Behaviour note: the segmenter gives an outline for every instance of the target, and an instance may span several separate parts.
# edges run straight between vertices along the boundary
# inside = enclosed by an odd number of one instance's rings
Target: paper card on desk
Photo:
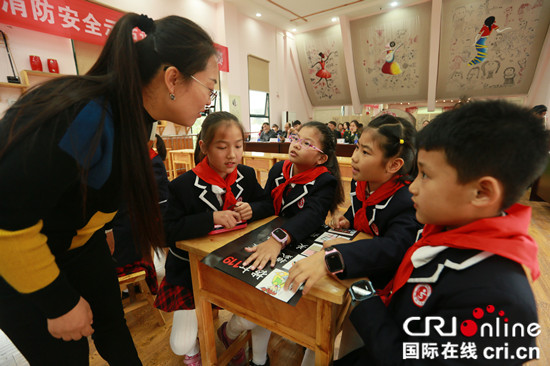
[[[320,244],[312,244],[312,245],[302,252],[302,255],[308,257],[323,249],[323,246]]]
[[[220,270],[251,285],[259,290],[269,294],[282,301],[294,306],[301,297],[302,293],[300,290],[293,292],[281,291],[280,283],[286,280],[285,275],[294,263],[314,253],[323,247],[314,241],[327,233],[328,226],[324,225],[309,237],[298,243],[292,243],[286,246],[279,255],[274,268],[271,268],[269,264],[261,270],[251,270],[249,265],[244,267],[243,262],[252,254],[243,248],[259,244],[267,240],[274,229],[280,227],[285,222],[284,218],[279,217],[245,234],[208,255],[201,261],[209,266]]]
[[[270,137],[269,142],[279,142],[279,139],[277,138],[271,138]]]
[[[251,156],[262,156],[262,158],[265,154],[266,153],[260,152],[253,152],[255,151],[251,152]]]
[[[287,302],[295,295],[296,291],[288,290],[284,290],[284,285],[289,275],[288,271],[280,269],[275,269],[267,276],[260,283],[256,288],[263,292],[268,294],[280,300]]]
[[[341,139],[337,139],[337,144],[343,144],[345,143],[345,139],[343,138],[339,138]]]
[[[316,242],[323,243],[326,241],[334,239],[341,239],[350,240],[350,238],[346,236],[343,236],[328,232],[326,232],[322,234],[322,235],[315,239]]]
[[[291,260],[291,261],[286,263],[283,267],[284,269],[288,270],[297,262],[307,257],[302,255],[298,255]]]
[[[341,229],[329,228],[328,232],[331,233],[336,234],[341,236],[345,236],[350,238],[354,238],[358,233],[358,231],[353,229]]]

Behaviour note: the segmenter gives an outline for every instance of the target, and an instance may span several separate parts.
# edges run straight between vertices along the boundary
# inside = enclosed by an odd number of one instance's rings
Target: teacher
[[[0,124],[0,327],[32,365],[88,365],[89,352],[87,336],[92,335],[99,354],[111,365],[141,365],[124,317],[117,277],[105,238],[104,227],[114,216],[123,198],[128,204],[144,258],[150,258],[152,250],[164,244],[157,196],[147,145],[149,133],[155,120],[167,120],[190,127],[215,95],[218,72],[216,54],[212,39],[198,25],[183,17],[171,16],[155,21],[143,15],[128,13],[121,18],[113,28],[97,61],[86,75],[64,77],[52,80],[26,93],[7,111]],[[148,35],[144,40],[134,43],[131,32],[136,26]]]

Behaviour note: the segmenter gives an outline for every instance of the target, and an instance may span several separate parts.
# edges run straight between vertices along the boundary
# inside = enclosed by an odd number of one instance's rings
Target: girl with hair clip
[[[290,136],[289,159],[275,164],[270,170],[265,188],[266,195],[270,198],[254,205],[254,210],[266,216],[274,214],[289,218],[281,227],[274,230],[270,239],[254,247],[245,249],[252,255],[242,265],[249,266],[251,270],[262,269],[269,263],[273,267],[281,250],[292,241],[300,242],[319,228],[324,222],[329,211],[335,211],[339,203],[343,202],[343,193],[332,131],[326,124],[316,121],[305,123],[298,133]],[[250,329],[258,334],[263,334],[263,338],[253,340],[253,358],[250,365],[268,365],[267,348],[270,332],[245,319],[234,315],[228,323],[224,323],[218,330],[218,335],[226,346],[232,343],[242,331]]]
[[[189,127],[211,101],[218,74],[216,50],[212,40],[204,30],[188,19],[172,15],[155,21],[144,15],[126,13],[115,24],[97,61],[86,75],[56,78],[25,93],[9,108],[0,122],[0,290],[0,327],[32,365],[88,365],[89,352],[87,336],[91,335],[99,354],[111,365],[142,365],[124,319],[118,281],[103,229],[104,224],[112,220],[124,195],[129,208],[143,258],[151,258],[152,249],[165,245],[158,202],[147,144],[152,123],[156,120],[167,120]],[[136,26],[148,35],[135,43],[131,32]]]
[[[341,278],[369,277],[375,288],[383,288],[393,276],[408,248],[412,245],[421,226],[415,218],[415,211],[408,186],[415,174],[415,138],[416,132],[412,124],[404,119],[385,114],[371,121],[359,139],[352,157],[351,206],[343,216],[333,215],[329,225],[335,229],[355,229],[373,236],[372,239],[351,242],[337,239],[324,242],[324,250],[298,262],[291,268],[285,287],[304,285],[303,294],[307,293],[318,280],[326,275],[336,275]],[[356,344],[360,339],[347,319],[343,326],[343,330],[340,354],[356,348]],[[311,365],[314,361],[314,352],[307,350],[301,365]],[[329,259],[336,259],[340,264],[339,268],[333,268],[328,264],[335,262]]]
[[[264,191],[257,181],[254,169],[240,164],[243,152],[244,136],[243,127],[235,116],[227,112],[216,112],[208,115],[203,122],[195,152],[196,166],[169,183],[170,194],[169,203],[165,219],[167,242],[170,247],[165,266],[165,277],[160,285],[159,294],[155,301],[155,306],[161,310],[174,313],[170,344],[174,353],[185,356],[184,361],[185,365],[201,365],[200,351],[197,339],[198,328],[192,289],[192,285],[188,253],[175,247],[176,241],[205,236],[217,227],[229,229],[236,227],[239,223],[260,218],[252,208],[250,202],[264,199]]]

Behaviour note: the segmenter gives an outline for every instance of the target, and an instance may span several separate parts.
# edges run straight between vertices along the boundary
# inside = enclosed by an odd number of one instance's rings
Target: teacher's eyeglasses
[[[303,147],[308,149],[312,149],[324,154],[324,152],[320,149],[315,146],[308,141],[303,139],[300,139],[297,135],[293,134],[288,137],[290,143],[296,143]]]
[[[192,75],[190,77],[195,81],[201,85],[206,88],[210,91],[210,97],[211,101],[215,101],[216,98],[218,93],[216,90],[210,88],[196,78]]]

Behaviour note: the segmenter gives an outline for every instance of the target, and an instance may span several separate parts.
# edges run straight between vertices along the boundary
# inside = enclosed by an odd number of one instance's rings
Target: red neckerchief
[[[354,220],[354,227],[355,229],[366,233],[370,235],[374,235],[378,236],[379,232],[374,233],[369,224],[369,219],[367,218],[366,211],[367,206],[373,206],[390,197],[397,191],[402,188],[406,184],[398,180],[402,176],[396,176],[395,178],[386,182],[366,198],[367,182],[365,181],[358,181],[356,187],[356,196],[362,203],[362,207],[355,213]]]
[[[152,148],[150,148],[149,151],[149,156],[151,160],[159,154]]]
[[[226,176],[225,180],[209,166],[207,157],[205,157],[200,163],[195,166],[192,170],[198,177],[209,184],[218,186],[226,190],[223,207],[223,210],[226,210],[237,202],[233,193],[231,187],[236,181],[238,175],[237,168],[231,173]]]
[[[509,259],[526,266],[530,269],[533,281],[539,277],[540,273],[537,258],[538,247],[536,243],[527,233],[531,215],[531,207],[515,204],[505,211],[507,215],[482,219],[449,231],[442,231],[445,227],[427,224],[423,231],[423,237],[408,249],[393,279],[381,293],[388,295],[383,301],[388,305],[392,297],[409,279],[414,268],[411,259],[412,255],[418,248],[426,246],[446,246],[452,248],[483,250]]]
[[[275,210],[275,214],[278,215],[281,209],[283,194],[287,186],[292,183],[297,184],[305,184],[310,182],[314,180],[319,176],[324,173],[330,171],[324,166],[317,166],[299,174],[295,174],[291,179],[290,175],[290,171],[292,164],[289,160],[285,160],[283,164],[282,172],[285,179],[285,182],[274,188],[271,193]]]

